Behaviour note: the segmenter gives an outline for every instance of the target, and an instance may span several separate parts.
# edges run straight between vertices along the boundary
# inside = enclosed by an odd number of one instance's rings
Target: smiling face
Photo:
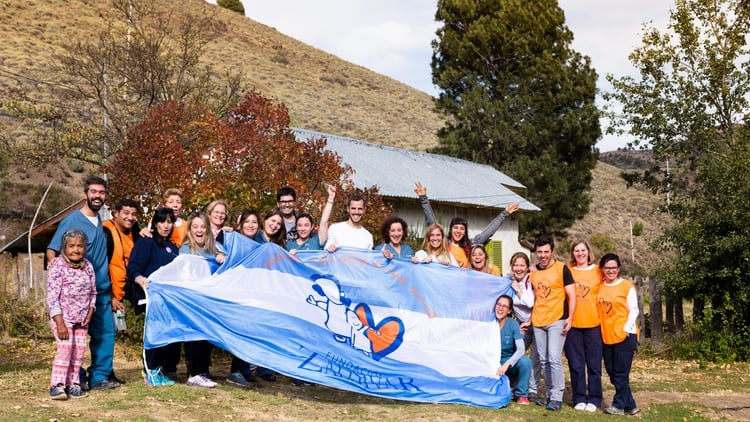
[[[510,300],[506,297],[501,297],[496,301],[494,309],[496,318],[499,322],[507,318],[511,310],[511,305]]]
[[[127,206],[122,206],[121,210],[113,210],[113,222],[122,232],[129,233],[137,219],[137,209],[133,207]]]
[[[429,245],[431,249],[435,250],[441,248],[443,240],[443,235],[442,231],[438,228],[433,228],[429,234]]]
[[[292,195],[282,195],[277,202],[277,206],[279,210],[285,218],[293,215],[296,202]]]
[[[280,230],[282,222],[282,217],[278,215],[272,215],[264,221],[264,232],[268,238],[276,234]]]
[[[298,217],[296,223],[296,227],[298,235],[298,239],[303,240],[307,240],[310,236],[312,232],[313,227],[312,223],[309,218],[305,217]]]
[[[403,239],[404,232],[402,224],[399,222],[393,222],[390,226],[388,233],[390,241],[392,244],[396,245],[400,244]]]
[[[553,257],[552,252],[552,246],[549,244],[545,244],[536,247],[535,252],[536,257],[538,262],[538,267],[541,269],[546,269],[552,262]]]
[[[259,223],[257,215],[253,214],[249,214],[242,223],[240,229],[241,234],[251,238],[257,234],[259,227]]]
[[[101,209],[104,204],[106,199],[107,193],[106,187],[104,185],[96,184],[90,184],[85,194],[86,197],[87,207],[96,213]]]
[[[525,259],[518,257],[512,264],[512,269],[511,267],[513,277],[515,280],[520,281],[524,280],[524,279],[529,272],[529,267]]]
[[[617,280],[619,276],[619,272],[620,268],[616,260],[609,260],[605,261],[603,266],[600,267],[604,275],[605,282],[609,283],[613,282]]]
[[[471,251],[470,258],[470,262],[473,269],[480,271],[484,270],[484,269],[487,264],[487,255],[485,250],[481,247],[474,247]]]
[[[83,238],[77,237],[72,237],[68,239],[63,251],[63,254],[71,261],[76,262],[80,262],[84,257],[86,249],[86,244]]]
[[[586,266],[590,263],[589,256],[589,250],[586,244],[582,242],[574,245],[572,252],[577,265],[581,267]]]
[[[452,242],[457,243],[458,243],[463,239],[466,234],[466,226],[462,224],[455,224],[450,228],[451,234],[451,238]]]
[[[217,229],[222,228],[227,217],[227,212],[226,207],[222,204],[217,204],[212,210],[209,216],[210,223],[213,228]]]
[[[190,234],[197,245],[201,247],[201,248],[205,246],[208,228],[204,222],[203,218],[199,217],[193,217],[191,221],[189,228]]]
[[[349,202],[348,210],[349,221],[356,226],[360,225],[365,212],[364,200],[353,200]]]

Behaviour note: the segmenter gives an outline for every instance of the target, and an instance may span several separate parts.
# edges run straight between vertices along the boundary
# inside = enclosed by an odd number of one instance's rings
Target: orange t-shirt
[[[187,224],[184,219],[178,218],[178,222],[182,222],[179,226],[176,224],[173,225],[173,231],[170,239],[178,248],[182,246],[184,240],[187,234]]]
[[[565,286],[565,273],[567,269],[565,265],[560,261],[556,261],[546,269],[530,272],[530,278],[535,294],[535,303],[532,309],[531,321],[534,326],[539,327],[543,327],[566,317],[567,311],[567,296]]]
[[[597,309],[597,299],[602,281],[602,274],[599,267],[593,264],[585,269],[578,269],[573,266],[568,267],[575,281],[576,291],[576,305],[572,320],[572,327],[579,328],[592,328],[600,325],[599,317]]]
[[[449,252],[455,259],[459,267],[465,268],[469,268],[469,261],[467,257],[466,252],[459,245],[449,241]]]
[[[109,262],[109,274],[112,287],[112,291],[113,297],[121,301],[124,297],[124,292],[126,280],[126,268],[134,243],[132,233],[126,234],[119,231],[114,223],[114,220],[107,220],[102,223],[103,227],[109,230],[112,236],[114,247],[112,257]]]
[[[601,324],[601,334],[603,342],[608,345],[620,343],[626,339],[628,334],[624,329],[628,319],[629,309],[627,301],[627,297],[630,289],[634,287],[631,281],[623,279],[621,282],[615,285],[610,285],[603,283],[600,289],[597,302],[597,307]],[[638,334],[638,328],[636,324],[636,334]]]

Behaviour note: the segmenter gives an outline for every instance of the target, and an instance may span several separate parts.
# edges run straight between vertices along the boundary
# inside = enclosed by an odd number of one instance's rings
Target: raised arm
[[[318,233],[319,243],[324,246],[328,237],[329,219],[332,212],[334,202],[336,193],[336,187],[330,183],[327,187],[328,194],[328,198],[322,213]]]
[[[485,245],[492,236],[499,228],[507,217],[514,212],[518,210],[519,206],[519,202],[514,202],[506,207],[499,215],[494,218],[486,228],[472,239],[471,244],[480,244]]]
[[[422,207],[425,217],[427,225],[438,223],[436,219],[427,195],[427,191],[426,186],[422,185],[420,181],[415,182],[415,192],[419,197],[420,203]]]

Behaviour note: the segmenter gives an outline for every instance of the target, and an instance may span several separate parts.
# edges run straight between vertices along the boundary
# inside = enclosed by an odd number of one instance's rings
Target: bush
[[[21,299],[13,295],[5,293],[0,293],[0,332],[5,336],[11,337],[45,335],[52,335],[51,329],[48,324],[46,313],[39,313],[39,306],[30,299]]]

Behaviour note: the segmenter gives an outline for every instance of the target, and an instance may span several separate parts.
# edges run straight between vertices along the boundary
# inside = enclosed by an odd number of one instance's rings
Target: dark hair
[[[445,236],[452,242],[452,228],[456,225],[463,225],[465,229],[464,236],[458,241],[458,246],[462,248],[467,256],[470,255],[470,248],[471,246],[468,235],[468,223],[466,219],[462,217],[455,217],[450,220],[449,228]]]
[[[291,195],[295,201],[297,198],[296,193],[294,189],[288,186],[284,186],[278,190],[276,196],[277,202],[279,202],[281,197]]]
[[[499,301],[499,300],[504,298],[508,300],[509,302],[509,312],[508,316],[511,317],[514,315],[514,311],[513,307],[514,303],[512,297],[506,294],[502,294],[495,300],[493,308],[496,306]]]
[[[139,205],[133,200],[128,198],[124,198],[117,201],[114,206],[114,210],[116,211],[120,211],[124,207],[131,207],[137,209],[135,210],[139,210]]]
[[[363,201],[364,204],[365,200],[364,196],[360,193],[355,192],[349,196],[347,203],[347,209],[351,204],[351,202],[359,201]]]
[[[510,265],[511,269],[512,267],[518,258],[520,258],[524,259],[525,263],[526,263],[527,267],[530,267],[530,260],[526,253],[522,252],[517,252],[512,255],[512,256],[510,260]]]
[[[295,224],[301,219],[306,218],[312,223],[310,224],[314,224],[314,220],[311,214],[309,213],[304,212],[302,213],[297,214]]]
[[[156,228],[156,224],[164,222],[168,220],[173,223],[175,222],[175,218],[173,209],[164,207],[159,207],[154,213],[151,220],[151,230],[153,238],[159,246],[161,246],[170,239],[174,226],[172,228],[165,238],[161,236]]]
[[[392,216],[387,218],[384,222],[381,227],[381,235],[384,243],[390,243],[391,241],[389,233],[391,225],[395,223],[401,223],[403,230],[403,235],[402,242],[407,238],[408,234],[408,227],[406,222],[403,218],[396,216]]]
[[[246,209],[240,216],[238,220],[236,228],[239,232],[240,229],[241,231],[242,225],[247,218],[251,215],[255,215],[256,219],[260,220],[259,212],[255,209]]]
[[[552,237],[548,235],[541,235],[535,240],[534,245],[534,251],[535,251],[540,247],[549,244],[551,248],[552,251],[554,251],[555,245],[554,246],[554,241]]]
[[[108,190],[108,186],[107,181],[100,177],[96,176],[90,176],[85,179],[84,185],[83,192],[86,193],[88,192],[90,185],[101,185],[105,187],[105,190]]]
[[[604,255],[603,255],[599,263],[599,268],[603,268],[607,261],[616,261],[618,268],[621,267],[621,263],[620,259],[618,255],[613,253],[608,253]]]
[[[265,221],[275,215],[281,217],[281,222],[280,227],[277,233],[268,238],[268,241],[276,244],[284,248],[286,247],[286,230],[283,216],[278,209],[275,209],[270,211],[265,214],[263,220],[262,225],[259,229],[259,232],[263,233],[263,235],[266,235],[265,231]]]

